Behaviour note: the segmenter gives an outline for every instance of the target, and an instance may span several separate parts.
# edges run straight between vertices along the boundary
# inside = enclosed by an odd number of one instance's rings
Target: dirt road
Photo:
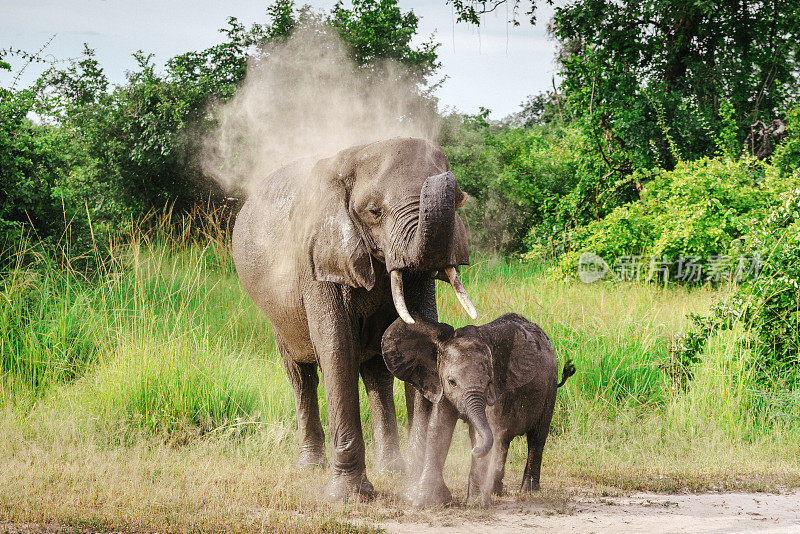
[[[648,534],[667,533],[721,533],[744,532],[775,533],[800,533],[800,491],[779,493],[736,493],[664,494],[640,493],[624,497],[575,497],[561,510],[502,499],[492,512],[481,518],[460,519],[456,509],[450,517],[437,515],[435,522],[393,522],[380,525],[389,533],[466,533],[485,534],[516,533],[528,531],[546,531],[562,533],[644,533]]]

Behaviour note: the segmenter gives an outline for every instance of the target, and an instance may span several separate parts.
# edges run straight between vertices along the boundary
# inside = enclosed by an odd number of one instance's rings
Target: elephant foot
[[[529,493],[540,490],[540,485],[538,481],[534,482],[532,477],[523,477],[523,478],[520,490],[521,493]]]
[[[471,488],[468,491],[467,500],[467,504],[470,505],[480,507],[489,507],[491,504],[491,497],[492,493],[484,491],[482,488],[475,489]]]
[[[396,452],[379,454],[376,460],[377,469],[381,472],[393,472],[406,473],[406,468],[405,463],[399,451],[394,451]]]
[[[430,507],[448,504],[452,502],[452,495],[449,489],[442,481],[438,483],[426,483],[420,480],[420,483],[409,487],[404,494],[405,499],[414,507]]]
[[[422,466],[418,465],[411,457],[407,457],[406,462],[405,478],[410,487],[417,484],[421,478],[423,470]]]
[[[478,483],[469,482],[467,490],[467,502],[472,503],[476,501],[480,492],[480,487]]]
[[[371,482],[367,478],[365,473],[352,474],[341,473],[337,474],[333,474],[325,489],[325,493],[328,498],[332,500],[345,500],[352,496],[365,499],[370,499],[374,494],[374,488]]]
[[[328,464],[324,448],[302,448],[296,462],[297,467],[301,469],[322,468],[322,469],[326,468]]]
[[[417,493],[418,489],[416,484],[412,484],[407,487],[403,493],[403,498],[406,502],[411,503],[413,502]]]
[[[493,494],[498,496],[503,494],[504,489],[502,480],[499,480],[495,482],[493,490]]]

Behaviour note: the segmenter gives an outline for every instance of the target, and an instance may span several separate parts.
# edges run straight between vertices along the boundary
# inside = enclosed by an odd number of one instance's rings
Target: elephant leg
[[[407,477],[412,485],[417,483],[422,472],[425,460],[425,452],[429,423],[433,408],[432,403],[416,391],[414,387],[406,382],[405,387],[405,394],[408,417],[408,444],[406,453],[407,467]],[[410,310],[427,320],[438,323],[438,317],[435,294],[435,280],[429,275],[412,275],[404,282],[406,291],[406,300]]]
[[[443,478],[443,469],[450,446],[455,425],[458,418],[458,413],[448,401],[444,399],[434,404],[430,419],[427,435],[428,439],[426,445],[425,462],[419,482],[407,494],[414,506],[434,506],[448,503],[452,501],[452,495]]]
[[[404,472],[404,463],[400,451],[393,391],[394,377],[388,370],[382,357],[376,356],[361,364],[360,371],[367,392],[372,418],[372,424],[375,444],[376,460],[379,470]]]
[[[317,365],[313,363],[299,363],[290,359],[281,348],[282,357],[285,368],[294,392],[300,447],[300,453],[296,463],[300,468],[313,467],[325,467],[327,464],[324,441],[324,434],[320,419],[317,392],[319,380],[318,376]]]
[[[554,390],[547,398],[543,407],[542,415],[538,423],[526,434],[528,449],[528,455],[522,481],[520,492],[527,492],[538,491],[540,488],[540,476],[543,452],[544,447],[548,436],[553,415],[556,397]]]
[[[421,475],[425,462],[426,448],[428,433],[429,422],[433,408],[433,404],[422,395],[417,393],[413,386],[406,384],[406,395],[409,396],[409,389],[413,392],[411,397],[413,403],[412,412],[414,416],[410,423],[406,458],[408,462],[407,471],[407,478],[411,486],[416,485]]]
[[[520,492],[527,492],[538,491],[540,488],[540,475],[543,451],[546,438],[546,433],[543,438],[534,431],[529,431],[527,435],[528,454],[525,468],[523,474],[522,482]]]
[[[412,385],[407,382],[404,382],[404,391],[405,401],[407,413],[407,424],[408,428],[409,436],[413,425],[414,402],[416,391]]]
[[[471,456],[471,463],[468,481],[467,502],[474,502],[479,499],[482,482],[485,478],[486,468],[487,462],[486,457],[478,458]],[[469,434],[472,447],[476,446],[476,434],[471,424],[469,427]]]
[[[341,293],[334,283],[317,283],[312,291],[308,291],[304,296],[310,334],[316,355],[323,374],[331,440],[331,478],[326,489],[326,495],[333,499],[342,499],[354,494],[370,497],[375,491],[366,476],[364,443],[361,424],[358,387],[359,363],[355,340],[356,331],[352,320],[346,312]]]
[[[486,460],[486,468],[483,482],[481,486],[480,501],[482,505],[487,506],[491,504],[491,495],[502,490],[502,484],[509,445],[509,441],[504,439],[496,439],[496,440]]]

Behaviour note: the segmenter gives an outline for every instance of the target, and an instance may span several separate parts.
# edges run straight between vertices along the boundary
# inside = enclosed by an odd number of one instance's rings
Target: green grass
[[[253,530],[277,526],[286,531],[351,528],[346,518],[379,520],[406,514],[399,498],[400,477],[370,474],[380,493],[377,503],[332,507],[318,499],[324,476],[295,471],[294,402],[268,323],[240,288],[225,241],[214,238],[174,238],[157,232],[116,248],[89,274],[42,255],[35,264],[18,261],[4,274],[0,296],[0,507],[0,519],[28,522],[57,522],[84,527],[189,531],[198,528]],[[554,341],[560,362],[571,356],[578,372],[559,393],[551,438],[546,449],[543,482],[562,504],[577,487],[596,491],[710,489],[763,489],[800,484],[797,403],[789,392],[763,392],[751,378],[755,362],[734,341],[741,332],[734,329],[712,339],[687,385],[666,372],[675,366],[668,349],[672,338],[688,326],[687,314],[705,312],[714,300],[731,289],[592,283],[547,279],[544,266],[487,258],[463,270],[463,279],[484,323],[513,310],[540,324]],[[446,478],[461,498],[468,464],[467,436],[460,424],[448,462]],[[469,322],[447,285],[436,288],[441,318],[457,327]],[[517,485],[526,450],[520,438],[511,447],[506,484]],[[362,389],[362,421],[371,448],[368,404]],[[395,387],[399,420],[405,426],[405,405],[400,384]],[[323,416],[326,420],[323,388],[319,388]],[[33,248],[18,251],[31,258]]]

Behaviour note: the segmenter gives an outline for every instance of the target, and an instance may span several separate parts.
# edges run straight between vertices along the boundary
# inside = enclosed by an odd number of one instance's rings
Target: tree
[[[432,37],[417,48],[412,47],[411,42],[417,31],[419,18],[411,11],[404,13],[400,10],[396,0],[353,0],[353,9],[346,9],[340,1],[334,6],[327,22],[337,30],[344,43],[351,48],[354,61],[363,68],[375,68],[377,62],[388,59],[396,61],[408,67],[421,82],[438,70],[441,65],[437,58],[438,43],[434,42]]]
[[[0,194],[0,248],[5,249],[8,245],[8,239],[14,240],[19,238],[22,226],[29,223],[42,230],[40,237],[45,238],[54,233],[56,228],[64,228],[58,223],[71,214],[63,214],[59,202],[59,188],[63,183],[70,161],[69,151],[60,149],[62,144],[68,144],[69,140],[58,129],[45,125],[36,125],[26,117],[33,109],[35,95],[31,89],[16,91],[0,89]],[[5,250],[0,250],[1,257]]]
[[[554,91],[546,91],[534,95],[530,95],[521,105],[521,110],[504,119],[507,123],[514,127],[529,128],[535,126],[541,126],[553,123],[564,123],[566,120],[562,108],[560,95]]]
[[[536,21],[536,0],[525,1],[519,0],[446,0],[446,4],[452,5],[457,16],[457,21],[478,25],[480,24],[480,17],[485,14],[493,12],[503,5],[510,8],[510,18],[509,22],[515,25],[519,25],[519,13],[522,6],[526,6],[524,13],[533,25]],[[545,0],[548,4],[552,5],[554,0]]]
[[[5,254],[9,252],[9,245],[19,239],[25,227],[36,232],[37,237],[43,241],[63,235],[68,225],[79,234],[86,223],[84,205],[75,201],[74,184],[80,183],[81,173],[75,170],[82,160],[80,147],[76,146],[70,132],[54,124],[30,119],[42,110],[41,82],[32,87],[20,89],[0,87],[0,195],[0,262],[6,260]],[[45,62],[37,55],[14,50],[11,54],[22,57],[26,62]],[[11,65],[3,59],[4,51],[0,51],[0,69],[11,71]],[[76,98],[87,98],[86,93],[76,88]]]
[[[749,125],[759,119],[769,120],[785,112],[798,95],[797,74],[800,63],[800,0],[747,1],[702,3],[686,0],[661,0],[613,2],[609,0],[577,0],[556,9],[551,32],[564,46],[559,59],[562,66],[563,88],[573,109],[590,120],[606,136],[619,140],[618,145],[631,151],[634,162],[671,167],[679,159],[713,154],[719,146],[719,133],[725,126],[723,101],[732,105],[739,143],[743,140]]]

